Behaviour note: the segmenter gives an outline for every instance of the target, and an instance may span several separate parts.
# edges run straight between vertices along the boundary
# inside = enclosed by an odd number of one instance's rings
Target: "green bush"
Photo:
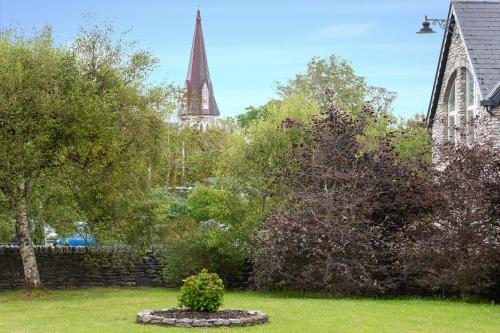
[[[228,287],[240,286],[245,283],[249,269],[248,264],[250,254],[248,241],[252,228],[246,221],[245,203],[239,195],[235,195],[224,189],[218,189],[201,186],[195,189],[189,196],[186,201],[188,212],[179,223],[170,223],[171,228],[161,232],[165,235],[162,239],[165,250],[164,260],[165,264],[164,275],[167,282],[171,285],[179,285],[185,277],[199,272],[205,268],[209,271],[217,273]]]
[[[9,243],[13,238],[15,234],[15,226],[13,212],[7,209],[7,199],[0,190],[0,244],[5,243]]]
[[[165,266],[164,271],[165,278],[168,283],[177,285],[181,283],[183,278],[190,275],[198,272],[205,268],[212,272],[216,272],[222,279],[226,285],[232,285],[239,286],[245,279],[245,273],[247,269],[247,260],[250,256],[248,243],[246,239],[248,231],[242,228],[237,228],[233,227],[225,228],[217,225],[215,223],[202,226],[198,226],[186,232],[176,238],[171,237],[167,244],[164,259]]]
[[[213,312],[217,311],[222,304],[224,291],[224,286],[222,281],[216,273],[210,273],[205,269],[198,274],[190,276],[184,280],[184,284],[181,289],[181,294],[179,297],[179,306],[188,308],[194,311],[204,311]]]
[[[5,221],[0,219],[0,244],[5,243],[9,243],[13,238],[15,233],[14,229],[14,225],[13,223],[9,221]]]
[[[125,243],[143,249],[147,249],[154,245],[160,244],[164,239],[172,234],[171,229],[178,227],[177,221],[187,215],[187,207],[184,201],[174,196],[167,188],[159,187],[153,187],[141,196],[137,198],[135,202],[131,202],[131,207],[128,221],[119,228],[112,229],[115,235],[119,237],[116,241]]]
[[[231,224],[239,224],[244,218],[244,212],[242,200],[238,196],[234,195],[223,189],[212,188],[201,186],[192,191],[186,201],[189,208],[189,213],[195,220],[200,221],[215,220],[222,223]]]

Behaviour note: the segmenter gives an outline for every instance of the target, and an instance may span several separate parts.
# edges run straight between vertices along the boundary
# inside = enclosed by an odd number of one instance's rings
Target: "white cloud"
[[[312,34],[309,38],[313,41],[319,41],[327,39],[339,38],[343,38],[348,37],[348,38],[364,36],[374,29],[376,25],[375,23],[341,23],[322,27]]]

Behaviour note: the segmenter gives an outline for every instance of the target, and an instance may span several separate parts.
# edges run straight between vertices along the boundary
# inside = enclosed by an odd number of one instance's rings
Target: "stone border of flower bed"
[[[187,328],[206,327],[219,327],[242,326],[247,326],[264,323],[268,321],[268,315],[259,311],[253,311],[239,310],[247,313],[248,317],[224,319],[223,318],[213,319],[208,319],[170,318],[157,315],[153,315],[153,313],[162,311],[177,310],[174,308],[169,309],[164,309],[157,311],[147,310],[137,313],[137,322],[143,324],[149,324],[170,327],[183,327]],[[219,311],[230,311],[236,309],[222,309]]]

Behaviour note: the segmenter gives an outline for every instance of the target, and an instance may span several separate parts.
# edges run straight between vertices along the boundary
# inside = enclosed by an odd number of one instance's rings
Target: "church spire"
[[[201,22],[200,10],[198,8],[196,16],[196,22],[192,46],[187,76],[185,84],[185,104],[181,111],[181,116],[219,116],[219,112],[217,104],[214,97],[212,84],[210,78]]]

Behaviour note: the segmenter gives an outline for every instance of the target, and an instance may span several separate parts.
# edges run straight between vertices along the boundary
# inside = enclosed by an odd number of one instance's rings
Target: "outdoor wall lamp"
[[[436,32],[430,27],[431,23],[434,25],[438,24],[443,30],[447,30],[447,24],[448,20],[444,19],[436,19],[428,18],[427,15],[426,15],[424,20],[422,24],[422,28],[418,31],[415,33],[420,34],[431,34]]]

